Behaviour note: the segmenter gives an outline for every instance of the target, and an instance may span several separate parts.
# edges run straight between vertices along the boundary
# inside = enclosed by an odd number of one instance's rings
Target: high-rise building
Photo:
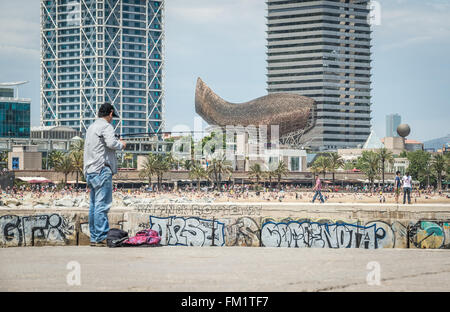
[[[163,73],[164,63],[164,0],[41,0],[41,126],[68,126],[84,132],[96,118],[99,106],[105,102],[112,103],[121,117],[113,122],[118,132],[125,134],[148,132],[161,132],[164,127],[164,77]]]
[[[304,135],[302,141],[304,145],[316,150],[326,150],[355,147],[364,144],[371,132],[371,27],[369,21],[370,11],[368,7],[369,0],[337,0],[319,1],[297,0],[268,0],[268,14],[267,18],[268,32],[268,93],[287,92],[300,94],[312,98],[316,101],[315,114],[316,127]]]
[[[31,100],[27,99],[19,98],[18,91],[16,93],[14,88],[8,86],[15,86],[21,83],[15,83],[11,84],[0,84],[0,138],[30,138],[30,130],[31,124],[30,120]]]
[[[397,130],[398,127],[401,123],[401,116],[398,114],[390,114],[386,116],[386,137],[399,137]]]

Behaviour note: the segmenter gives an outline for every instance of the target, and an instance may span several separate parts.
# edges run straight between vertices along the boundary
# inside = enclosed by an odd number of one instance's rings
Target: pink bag
[[[156,231],[149,229],[145,230],[143,230],[136,233],[136,236],[129,238],[123,242],[123,246],[144,246],[148,247],[159,246],[161,239],[159,235]]]

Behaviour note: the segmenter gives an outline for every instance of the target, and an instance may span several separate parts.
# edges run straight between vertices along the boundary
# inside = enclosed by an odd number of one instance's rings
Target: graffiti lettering
[[[305,248],[353,248],[376,249],[383,246],[378,243],[386,238],[386,230],[375,223],[367,226],[362,226],[354,224],[340,223],[333,224],[304,221],[300,222],[294,221],[277,223],[270,221],[263,224],[261,232],[261,242],[264,247],[282,247]]]
[[[254,219],[247,217],[243,217],[235,220],[235,222],[231,224],[226,226],[226,232],[227,246],[247,246],[260,247],[260,228],[258,224]]]
[[[161,244],[164,245],[200,246],[212,246],[214,240],[214,246],[223,246],[225,243],[224,224],[217,221],[201,219],[196,217],[187,218],[179,217],[174,217],[162,218],[150,216],[150,228],[159,232],[161,239]],[[213,226],[214,227],[214,239],[213,237]]]
[[[0,246],[33,246],[37,240],[43,243],[62,244],[66,243],[67,236],[69,236],[73,234],[75,230],[73,225],[70,225],[68,221],[63,217],[56,214],[50,215],[20,216],[14,216],[8,215],[4,216],[0,216]]]
[[[261,216],[262,206],[258,205],[212,205],[204,204],[206,205],[194,204],[136,204],[138,205],[133,205],[136,211],[142,213],[147,213],[156,216],[170,216],[174,215],[181,216],[215,216],[219,217],[228,216]]]

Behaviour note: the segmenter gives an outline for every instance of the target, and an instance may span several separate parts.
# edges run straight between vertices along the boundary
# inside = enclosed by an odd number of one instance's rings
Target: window
[[[290,161],[291,171],[296,172],[300,171],[300,162],[299,157],[291,157]]]
[[[12,169],[14,170],[18,170],[19,168],[19,158],[17,157],[13,157],[12,160]]]

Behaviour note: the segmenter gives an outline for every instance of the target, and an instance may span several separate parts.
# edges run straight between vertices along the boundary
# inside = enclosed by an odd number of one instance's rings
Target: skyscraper
[[[41,0],[41,126],[50,126],[55,125],[68,126],[84,132],[95,119],[100,105],[105,102],[113,104],[120,116],[113,124],[121,134],[162,131],[164,126],[164,78],[163,74],[164,60],[164,0]]]
[[[0,83],[0,138],[30,138],[30,128],[31,124],[30,122],[31,100],[29,99],[20,98],[17,91],[14,90],[20,85],[25,83]]]
[[[386,116],[386,137],[399,137],[397,130],[398,127],[401,123],[401,116],[398,114],[390,114]]]
[[[268,0],[268,59],[268,93],[287,92],[296,93],[313,98],[316,102],[315,115],[316,127],[302,138],[303,144],[317,150],[326,150],[353,147],[364,144],[370,134],[371,120],[371,30],[369,22],[370,11],[368,7],[369,0],[336,0],[320,1],[298,0]]]

